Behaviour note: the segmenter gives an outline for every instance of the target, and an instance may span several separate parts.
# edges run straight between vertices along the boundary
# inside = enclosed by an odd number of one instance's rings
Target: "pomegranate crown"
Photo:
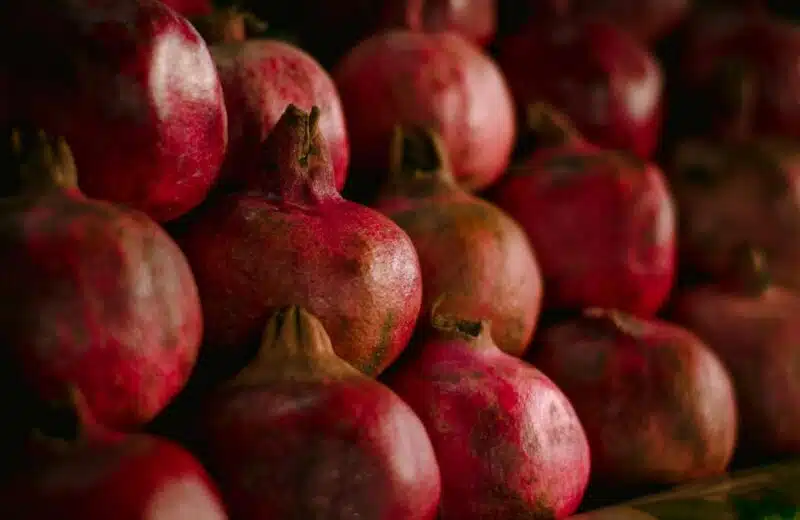
[[[399,194],[415,197],[423,197],[433,195],[440,191],[450,191],[457,187],[451,171],[450,161],[443,138],[434,130],[414,125],[397,125],[394,130],[390,146],[390,168],[388,181],[384,187],[383,195],[391,196]]]
[[[77,170],[73,156],[64,138],[60,137],[49,137],[43,130],[32,130],[12,129],[8,144],[13,181],[18,186],[20,194],[38,194],[46,192],[77,188]]]

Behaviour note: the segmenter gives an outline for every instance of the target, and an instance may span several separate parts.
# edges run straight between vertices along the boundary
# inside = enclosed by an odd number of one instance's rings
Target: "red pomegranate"
[[[196,276],[206,320],[206,340],[210,348],[231,357],[256,341],[266,319],[281,305],[303,304],[323,322],[340,356],[369,375],[378,373],[399,355],[412,333],[421,304],[421,277],[418,259],[410,239],[399,227],[378,212],[343,199],[336,191],[326,145],[318,124],[320,110],[314,107],[309,115],[290,104],[264,145],[262,171],[248,179],[249,191],[227,195],[214,202],[188,224],[179,239]]]
[[[288,105],[293,104],[306,111],[317,105],[321,112],[320,130],[328,145],[337,188],[344,187],[349,161],[349,145],[342,106],[335,86],[329,75],[312,57],[293,45],[276,40],[256,39],[244,41],[252,15],[228,8],[196,22],[206,41],[212,43],[211,52],[222,84],[228,116],[229,145],[220,175],[224,182],[237,183],[250,172],[258,172],[261,147]]]
[[[0,270],[13,274],[0,285],[0,345],[11,350],[36,393],[47,401],[59,398],[67,387],[75,387],[84,395],[93,416],[103,425],[116,428],[131,428],[150,421],[184,385],[195,362],[202,333],[202,315],[196,286],[185,257],[166,233],[144,214],[85,198],[77,189],[76,171],[69,149],[63,140],[50,140],[39,134],[15,133],[19,176],[23,192],[18,196],[0,200]]]
[[[436,516],[440,493],[440,475],[431,443],[420,420],[404,402],[386,387],[366,376],[337,357],[322,324],[305,310],[292,306],[275,312],[268,325],[256,360],[210,398],[203,421],[204,448],[212,471],[218,479],[224,496],[235,518],[302,520],[313,518],[358,518],[380,520],[433,520]]]
[[[433,330],[390,375],[389,384],[420,416],[431,438],[442,476],[442,497],[439,520],[466,520],[496,518],[564,518],[574,512],[580,503],[589,478],[590,454],[585,434],[570,403],[557,387],[537,369],[499,350],[491,339],[488,323],[465,321],[440,314],[433,309]]]
[[[675,319],[699,335],[720,357],[732,375],[739,404],[742,441],[739,448],[744,452],[773,455],[800,455],[800,346],[797,341],[800,329],[797,317],[800,312],[800,296],[781,287],[772,285],[761,264],[763,256],[747,256],[751,260],[744,266],[753,269],[740,279],[737,286],[710,285],[687,289],[675,297],[673,314]]]
[[[579,130],[600,146],[631,151],[642,159],[648,159],[655,150],[659,139],[662,108],[662,76],[658,64],[645,48],[630,35],[606,21],[559,18],[545,20],[499,42],[498,61],[507,79],[520,115],[524,114],[529,106],[538,102],[550,103],[571,118]]]
[[[212,0],[161,0],[162,3],[170,7],[183,16],[187,17],[206,16],[212,14],[214,10],[214,8]]]
[[[25,469],[0,488],[0,497],[4,518],[19,520],[106,520],[112,518],[116,520],[228,520],[215,486],[200,463],[188,452],[172,442],[145,434],[125,435],[110,432],[89,420],[89,414],[84,410],[77,421],[78,435],[74,438],[39,438],[35,443]]]
[[[725,137],[752,136],[781,136],[795,138],[800,137],[800,70],[796,65],[800,59],[800,30],[794,25],[769,16],[757,1],[746,8],[711,9],[699,12],[688,27],[680,75],[684,106],[675,106],[682,111],[691,111],[692,117],[684,120],[685,131],[701,135],[712,135]]]
[[[380,175],[387,171],[392,133],[396,124],[422,126],[439,132],[451,157],[453,173],[458,183],[469,190],[484,188],[498,178],[507,167],[515,136],[513,109],[510,95],[499,69],[480,49],[455,34],[428,34],[397,30],[379,34],[359,44],[336,66],[334,76],[345,110],[352,149],[354,185],[370,195],[374,186],[386,179]]]
[[[394,138],[389,182],[384,186],[375,207],[394,220],[411,237],[420,260],[423,283],[423,314],[428,314],[441,295],[447,295],[447,308],[441,312],[479,319],[490,319],[496,344],[508,354],[521,356],[530,343],[539,313],[542,295],[541,277],[536,259],[523,229],[501,210],[457,186],[450,171],[450,161],[441,139],[434,133],[418,128],[398,128]]]
[[[616,487],[647,484],[671,484],[725,472],[735,447],[737,418],[733,388],[728,375],[720,361],[696,336],[677,326],[656,320],[644,321],[616,311],[590,310],[583,317],[560,323],[542,333],[541,342],[532,361],[562,389],[573,405],[586,431],[592,452],[593,476],[601,486]]]
[[[496,0],[473,0],[466,2],[459,0],[395,0],[383,2],[382,17],[382,26],[389,28],[404,28],[432,33],[448,31],[457,33],[476,44],[483,46],[491,42],[494,36],[496,25]]]
[[[546,305],[559,308],[580,308],[596,306],[621,309],[642,316],[652,315],[660,308],[671,289],[674,276],[675,252],[675,212],[661,172],[655,164],[646,164],[625,154],[600,149],[577,134],[563,117],[545,105],[536,105],[529,110],[531,135],[540,147],[523,162],[512,169],[492,191],[493,200],[519,222],[526,231],[536,252],[545,282]]]
[[[776,283],[800,290],[800,172],[800,145],[787,141],[756,139],[726,143],[714,143],[698,141],[686,142],[677,150],[670,179],[680,218],[680,245],[682,261],[687,268],[714,281],[724,280],[736,266],[737,251],[745,246],[755,248],[762,252],[769,262],[771,276]]]
[[[201,203],[217,176],[226,146],[226,116],[222,91],[211,57],[203,41],[187,21],[157,0],[49,1],[10,2],[0,22],[0,29],[12,44],[0,52],[0,59],[6,65],[10,113],[0,115],[8,119],[30,121],[54,134],[66,136],[81,172],[81,188],[90,196],[119,203],[144,211],[159,222],[175,218]]]

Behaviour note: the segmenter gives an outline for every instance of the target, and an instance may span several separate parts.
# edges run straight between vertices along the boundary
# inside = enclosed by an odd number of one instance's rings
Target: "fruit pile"
[[[0,187],[0,366],[0,517],[10,520],[356,520],[531,520],[564,518],[599,500],[724,474],[729,467],[800,456],[800,171],[800,28],[770,2],[678,0],[385,0],[252,0],[236,7],[213,5],[207,0],[25,0],[0,6],[0,30],[9,43],[0,49],[0,119],[4,130]]]

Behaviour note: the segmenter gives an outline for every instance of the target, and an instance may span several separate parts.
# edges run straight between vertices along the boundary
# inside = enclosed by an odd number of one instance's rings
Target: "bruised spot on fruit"
[[[396,317],[394,311],[389,311],[387,314],[380,332],[379,340],[368,362],[362,366],[362,371],[368,374],[375,374],[380,366],[382,366],[384,361],[389,353],[389,347],[391,340],[391,335],[396,323]]]

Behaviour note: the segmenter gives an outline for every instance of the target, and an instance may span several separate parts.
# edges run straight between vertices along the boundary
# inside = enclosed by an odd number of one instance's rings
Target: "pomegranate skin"
[[[162,3],[168,6],[180,14],[185,17],[189,17],[206,16],[210,15],[214,12],[214,8],[210,0],[161,0]]]
[[[584,427],[591,447],[593,476],[601,486],[620,488],[630,485],[671,484],[714,475],[724,472],[732,456],[736,439],[737,415],[732,384],[721,362],[696,336],[678,326],[659,321],[645,321],[613,311],[601,311],[561,323],[543,332],[531,361],[554,381],[570,399]]]
[[[131,435],[118,440],[94,441],[70,447],[67,453],[38,462],[6,484],[0,494],[5,518],[17,520],[49,520],[55,518],[63,520],[146,520],[191,518],[198,520],[228,520],[215,486],[200,463],[189,453],[179,446],[168,441],[147,435]]]
[[[227,121],[222,91],[209,51],[191,24],[157,0],[106,0],[102,3],[79,0],[54,4],[45,0],[12,3],[2,21],[2,30],[15,44],[0,53],[9,70],[10,119],[30,121],[52,134],[66,136],[81,172],[81,189],[90,196],[140,209],[159,222],[176,218],[201,203],[217,176],[227,142]],[[9,48],[25,48],[24,54]]]
[[[433,520],[436,516],[440,493],[440,476],[431,443],[420,420],[405,403],[385,386],[365,376],[335,357],[332,347],[319,321],[301,309],[289,308],[278,312],[267,327],[259,359],[229,384],[216,392],[208,402],[202,428],[210,469],[217,478],[234,518],[302,520],[313,518],[358,518],[368,520]]]
[[[766,287],[761,294],[748,294],[715,286],[705,286],[685,290],[674,297],[673,318],[700,336],[718,355],[731,373],[736,390],[740,413],[741,434],[740,451],[761,455],[800,455],[800,349],[796,341],[800,326],[796,318],[800,309],[800,297],[786,289],[775,286]]]
[[[579,16],[590,17],[604,17],[631,34],[644,43],[651,43],[666,35],[681,22],[689,11],[691,6],[691,0],[572,0],[570,8],[573,13]]]
[[[491,42],[494,36],[496,28],[496,0],[474,0],[467,2],[455,0],[397,0],[384,3],[382,14],[382,25],[388,28],[405,28],[416,31],[422,31],[431,33],[446,32],[453,32],[458,34],[480,46],[484,46]]]
[[[421,277],[418,258],[409,237],[388,218],[369,208],[344,200],[335,190],[327,149],[316,123],[320,111],[314,109],[310,117],[291,104],[264,145],[265,169],[260,179],[253,178],[249,191],[221,196],[190,221],[178,238],[194,272],[203,305],[208,350],[233,359],[257,339],[264,322],[280,306],[296,303],[304,305],[322,321],[341,357],[367,374],[377,374],[396,358],[412,334],[421,303]]]
[[[721,137],[751,136],[800,138],[800,72],[796,65],[800,57],[800,31],[794,25],[770,17],[760,9],[751,8],[701,10],[688,27],[680,73],[680,86],[686,105],[675,108],[691,112],[694,117],[686,119],[683,131],[697,135]]]
[[[241,181],[244,176],[258,170],[259,150],[288,105],[293,104],[306,111],[317,105],[321,110],[320,129],[328,145],[337,189],[344,187],[349,161],[349,144],[342,105],[333,81],[324,69],[309,55],[292,45],[278,41],[264,40],[251,40],[246,42],[215,45],[210,48],[222,84],[228,116],[229,145],[221,173],[222,181]]]
[[[563,132],[559,140],[540,148],[513,169],[490,191],[492,200],[519,222],[526,231],[539,261],[545,283],[545,305],[552,308],[577,309],[595,306],[620,309],[641,316],[653,315],[662,305],[671,290],[675,272],[675,209],[661,172],[654,164],[640,162],[619,153],[600,149],[575,135],[555,113],[545,108],[540,110],[540,116],[546,120],[536,124],[553,126],[553,131]]]
[[[445,294],[447,307],[439,311],[466,317],[490,319],[492,326],[492,334],[498,346],[510,355],[521,356],[527,348],[532,338],[542,301],[542,281],[537,261],[524,230],[499,208],[459,188],[450,173],[449,160],[439,137],[423,131],[409,129],[398,133],[400,156],[423,157],[427,148],[433,162],[428,166],[398,165],[390,175],[390,181],[381,192],[374,206],[396,222],[410,237],[418,254],[422,271],[423,291],[422,315],[427,315]],[[408,162],[408,158],[398,157],[396,162]]]
[[[40,140],[22,170],[23,181],[43,184],[31,186],[32,192],[0,201],[0,267],[13,275],[0,286],[0,345],[10,349],[34,391],[43,399],[57,402],[67,388],[73,387],[83,394],[93,415],[101,424],[120,429],[132,428],[149,422],[185,384],[196,358],[202,334],[202,314],[197,289],[187,261],[175,243],[157,224],[141,212],[121,209],[108,203],[87,199],[74,186],[74,164],[63,141],[52,146]]]
[[[499,350],[489,336],[487,324],[442,320],[440,316],[433,321],[441,329],[428,337],[400,364],[389,373],[388,384],[421,418],[432,441],[442,476],[442,496],[439,520],[465,520],[495,518],[566,518],[578,508],[588,483],[590,468],[590,454],[585,434],[569,401],[551,381],[535,368]]]
[[[390,141],[395,125],[418,125],[438,132],[444,141],[452,162],[453,174],[460,185],[471,191],[487,187],[500,176],[508,164],[515,137],[515,127],[512,100],[499,68],[475,46],[456,34],[427,34],[401,30],[394,30],[378,34],[362,42],[348,53],[336,67],[333,75],[343,103],[350,137],[354,183],[366,186],[382,183],[386,177],[376,178],[387,170]]]
[[[587,138],[605,148],[627,150],[644,159],[649,159],[657,148],[662,118],[662,75],[659,65],[646,49],[631,36],[608,22],[600,20],[562,20],[558,18],[531,25],[524,30],[499,41],[498,62],[507,80],[520,114],[536,102],[546,102],[564,112]]]

